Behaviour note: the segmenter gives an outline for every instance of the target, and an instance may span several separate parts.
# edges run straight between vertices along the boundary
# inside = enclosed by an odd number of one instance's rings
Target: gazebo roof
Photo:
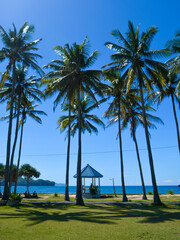
[[[82,169],[81,172],[81,177],[86,178],[101,178],[104,176],[101,174],[93,168],[88,164],[87,165],[87,166]],[[74,178],[77,178],[77,174],[76,175],[75,173]]]

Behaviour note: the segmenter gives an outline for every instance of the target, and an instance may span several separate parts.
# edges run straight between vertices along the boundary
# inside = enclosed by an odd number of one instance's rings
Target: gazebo
[[[88,198],[88,197],[92,197],[89,190],[90,190],[90,188],[86,188],[85,185],[85,179],[87,178],[91,178],[92,180],[92,186],[97,186],[97,190],[98,190],[96,195],[93,196],[96,197],[100,197],[100,178],[101,178],[104,176],[101,174],[93,168],[88,164],[86,164],[88,165],[81,170],[82,185],[83,197]],[[98,179],[98,187],[96,184],[96,179]],[[75,173],[74,178],[77,178],[77,174],[76,175]]]

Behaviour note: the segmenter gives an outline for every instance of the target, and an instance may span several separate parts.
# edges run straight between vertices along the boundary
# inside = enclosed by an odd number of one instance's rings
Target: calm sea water
[[[36,191],[38,193],[52,193],[56,192],[59,193],[65,193],[65,187],[63,186],[32,186],[30,187],[29,188],[30,192]],[[180,187],[176,186],[158,186],[158,190],[160,194],[165,194],[170,190],[172,189],[174,193],[179,193],[180,195]],[[129,194],[141,194],[142,192],[142,187],[140,186],[126,186],[126,192]],[[101,193],[105,193],[103,194],[109,193],[113,193],[113,187],[111,186],[101,186]],[[24,186],[18,186],[17,191],[20,193],[22,193],[26,191],[26,187]],[[70,186],[69,188],[69,192],[72,193],[76,193],[76,187],[74,186]],[[115,188],[117,193],[122,193],[122,187],[120,186],[116,186]],[[152,191],[153,193],[153,189],[152,186],[146,186],[146,192]],[[3,187],[1,187],[1,191],[3,191]],[[13,191],[13,188],[12,189]]]

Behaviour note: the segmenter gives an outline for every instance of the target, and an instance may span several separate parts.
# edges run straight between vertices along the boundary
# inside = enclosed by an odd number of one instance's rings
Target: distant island
[[[53,181],[40,179],[36,180],[31,179],[29,182],[29,186],[55,186],[55,182]],[[24,178],[19,178],[18,181],[18,186],[26,186],[27,184],[27,183]],[[3,187],[4,183],[2,180],[2,185]],[[14,184],[15,183],[12,183],[12,187]]]

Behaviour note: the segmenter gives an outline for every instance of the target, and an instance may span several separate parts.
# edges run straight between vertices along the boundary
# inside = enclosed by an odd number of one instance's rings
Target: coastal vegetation
[[[26,180],[27,190],[29,193],[29,182],[32,177],[39,178],[40,174],[40,172],[38,171],[33,167],[28,164],[24,164],[24,166],[23,164],[19,170],[19,173],[18,173],[21,178],[23,175],[25,182]]]
[[[53,181],[40,179],[34,180],[35,179],[30,179],[29,184],[29,186],[55,186],[55,182]],[[26,186],[27,184],[24,178],[20,177],[18,179],[17,186]],[[1,186],[5,185],[4,184],[3,179],[1,182]],[[13,186],[14,186],[13,182],[12,185]]]
[[[145,185],[136,136],[136,129],[139,124],[144,128],[153,188],[153,203],[157,205],[162,204],[158,191],[154,166],[154,162],[149,133],[151,127],[155,127],[154,122],[163,123],[161,119],[151,113],[155,111],[154,103],[160,104],[165,97],[171,98],[176,127],[178,147],[180,153],[180,138],[177,109],[180,103],[180,35],[176,34],[174,39],[168,42],[164,49],[151,50],[151,44],[158,31],[156,27],[150,27],[146,32],[141,32],[139,27],[135,28],[133,23],[129,20],[127,33],[123,34],[117,29],[112,31],[111,35],[116,39],[118,43],[106,42],[105,46],[111,50],[111,62],[99,69],[94,69],[94,64],[98,59],[99,51],[90,52],[90,46],[87,37],[81,44],[75,43],[55,46],[54,51],[58,54],[58,59],[44,65],[46,75],[38,63],[37,59],[43,57],[37,53],[38,49],[37,45],[41,40],[30,41],[35,27],[25,22],[18,32],[15,26],[7,32],[0,25],[0,31],[3,47],[0,51],[0,61],[7,61],[6,71],[1,75],[0,90],[0,96],[1,102],[6,102],[9,113],[0,120],[8,119],[7,148],[5,169],[0,164],[0,181],[4,178],[4,187],[3,200],[8,200],[11,192],[11,184],[15,182],[15,194],[17,186],[18,177],[24,176],[27,182],[27,189],[32,176],[38,178],[40,173],[28,164],[20,166],[24,125],[29,117],[41,124],[42,120],[39,116],[47,114],[43,111],[35,109],[44,99],[55,96],[54,109],[61,104],[62,114],[57,121],[61,132],[67,130],[67,138],[66,177],[65,200],[69,202],[69,180],[70,146],[71,137],[77,133],[78,139],[76,201],[76,205],[84,205],[82,194],[81,166],[82,158],[82,135],[85,131],[98,133],[98,129],[95,125],[105,126],[100,117],[91,112],[105,102],[110,104],[103,116],[109,118],[108,126],[117,123],[117,134],[119,139],[120,159],[121,168],[119,172],[121,176],[122,192],[122,202],[128,202],[124,178],[125,174],[124,168],[123,143],[121,132],[126,126],[130,125],[130,133],[134,141],[135,145],[143,191],[143,199],[146,199]],[[15,167],[14,155],[19,135],[18,159]],[[30,69],[36,71],[38,76],[28,74]],[[15,133],[11,132],[15,124]],[[67,112],[67,115],[62,115]]]

